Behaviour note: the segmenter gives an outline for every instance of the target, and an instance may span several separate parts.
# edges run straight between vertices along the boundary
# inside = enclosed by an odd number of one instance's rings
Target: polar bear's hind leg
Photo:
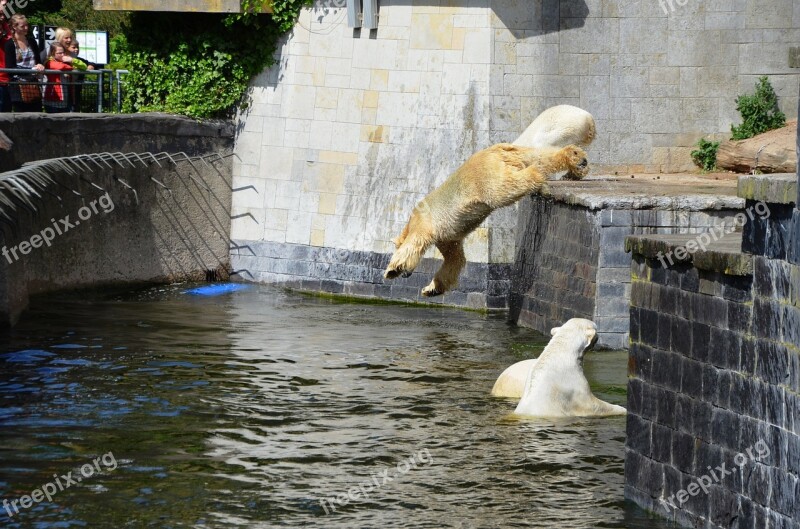
[[[466,260],[463,247],[463,241],[447,241],[435,243],[437,247],[444,257],[444,261],[440,268],[436,273],[431,283],[422,290],[422,295],[428,297],[438,296],[456,287],[458,283],[458,278],[461,271],[466,264]]]

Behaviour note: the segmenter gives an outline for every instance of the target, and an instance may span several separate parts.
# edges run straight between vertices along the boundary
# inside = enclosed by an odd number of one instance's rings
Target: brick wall
[[[626,455],[626,495],[645,507],[688,526],[720,527],[796,527],[800,512],[800,349],[800,269],[783,261],[754,256],[751,271],[738,276],[681,263],[665,269],[658,260],[635,253],[632,266],[631,328]],[[731,474],[713,470],[724,464]]]
[[[730,209],[702,211],[639,209],[595,209],[588,203],[570,204],[563,200],[540,197],[528,197],[520,203],[515,258],[511,273],[510,320],[545,333],[573,317],[592,319],[598,326],[598,346],[617,349],[627,348],[630,317],[629,303],[631,296],[630,255],[625,250],[625,239],[628,235],[695,233],[708,231],[714,226],[731,224],[735,211]],[[726,197],[714,197],[722,203]],[[625,205],[621,197],[616,205]]]

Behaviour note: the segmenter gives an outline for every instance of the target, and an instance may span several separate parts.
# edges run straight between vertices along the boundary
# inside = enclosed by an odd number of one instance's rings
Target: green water
[[[113,294],[80,293],[36,300],[21,322],[0,341],[0,497],[11,502],[46,486],[64,488],[28,508],[0,510],[2,527],[209,527],[438,528],[442,527],[667,528],[623,498],[624,417],[524,422],[509,415],[516,403],[488,396],[495,379],[510,363],[539,354],[546,341],[540,334],[505,324],[503,315],[397,305],[367,305],[314,298],[261,287],[211,298],[185,295],[186,284]],[[584,368],[596,394],[609,402],[625,404],[626,360],[625,352],[588,352]],[[63,487],[67,473],[82,480]],[[94,465],[88,477],[81,476],[82,465]]]

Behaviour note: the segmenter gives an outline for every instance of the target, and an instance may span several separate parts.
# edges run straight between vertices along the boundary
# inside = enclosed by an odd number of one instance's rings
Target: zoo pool
[[[185,284],[112,293],[79,293],[36,300],[17,327],[0,339],[0,497],[11,502],[40,489],[53,493],[11,517],[0,509],[2,527],[226,527],[419,528],[426,527],[661,528],[669,526],[623,500],[624,417],[559,421],[520,421],[509,416],[515,402],[488,396],[496,376],[511,363],[539,353],[547,340],[531,331],[506,325],[503,316],[437,308],[340,302],[259,286],[215,297],[187,296]],[[625,404],[626,353],[589,352],[584,368],[596,394],[607,401]]]

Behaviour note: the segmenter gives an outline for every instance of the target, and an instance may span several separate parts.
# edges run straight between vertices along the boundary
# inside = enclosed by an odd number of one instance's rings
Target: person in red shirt
[[[8,0],[0,0],[0,65],[5,66],[5,45],[11,38],[11,29],[8,22],[7,13],[7,6]],[[12,108],[11,100],[8,83],[10,79],[8,74],[0,72],[0,112],[11,112]]]
[[[63,74],[55,74],[47,73],[47,84],[44,95],[44,107],[47,113],[63,113],[69,111],[68,90],[62,84],[62,80]],[[71,65],[64,62],[65,50],[64,46],[54,42],[50,47],[50,53],[45,68],[49,70],[71,71],[73,69]]]

